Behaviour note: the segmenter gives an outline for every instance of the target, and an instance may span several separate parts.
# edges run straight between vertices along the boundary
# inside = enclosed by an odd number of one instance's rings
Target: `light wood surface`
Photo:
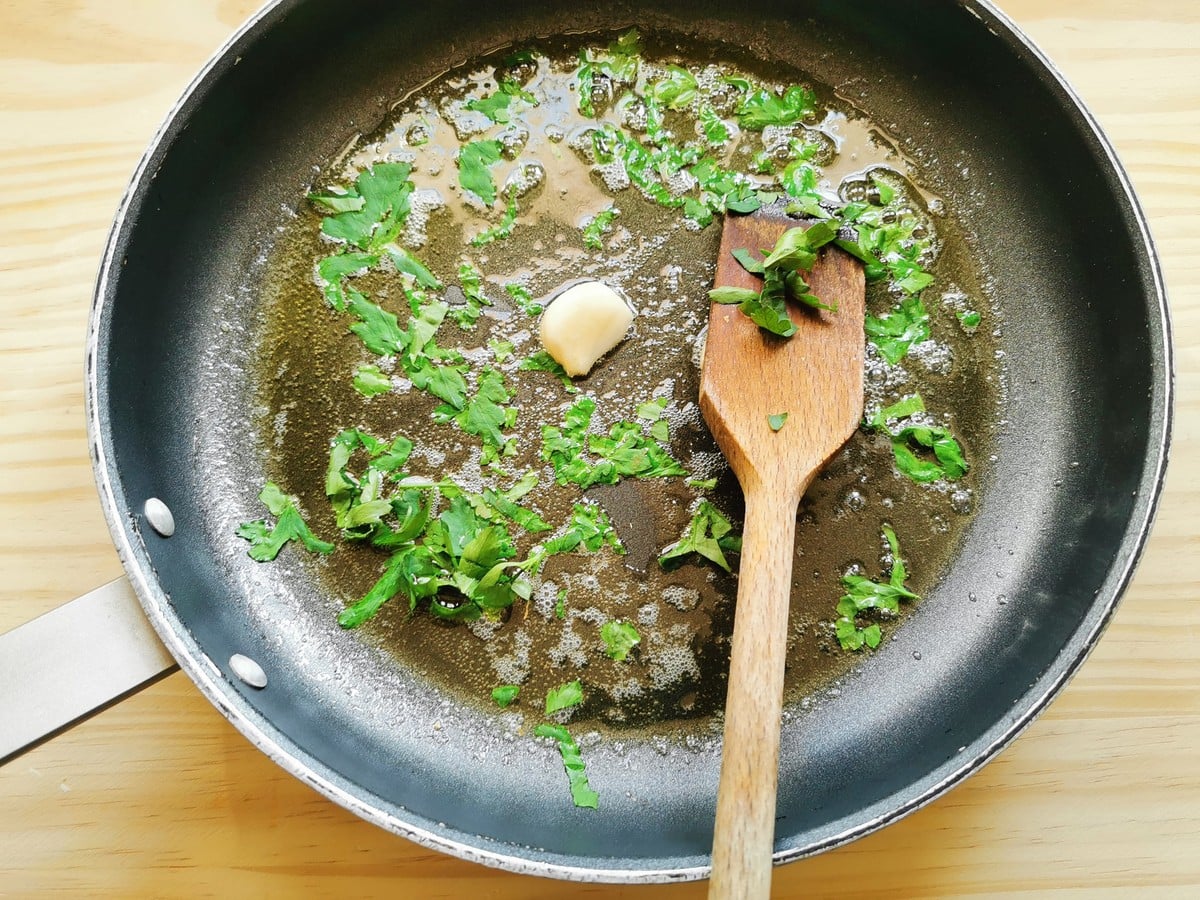
[[[746,508],[725,708],[722,755],[714,831],[709,900],[767,898],[771,890],[781,720],[797,506],[816,474],[856,430],[863,417],[863,385],[865,280],[862,265],[845,253],[828,246],[807,278],[814,296],[838,300],[836,314],[789,304],[788,314],[796,331],[788,340],[765,333],[733,304],[711,304],[698,400],[704,419],[743,489]],[[735,249],[772,248],[794,221],[762,211],[750,216],[725,217],[717,260],[716,286],[762,291],[763,279],[747,272],[733,256]],[[768,417],[786,412],[783,426],[772,431]]]
[[[1186,0],[1002,0],[1002,5],[1064,70],[1110,134],[1141,196],[1161,251],[1175,316],[1178,400],[1172,465],[1160,516],[1140,570],[1103,642],[1064,694],[1012,747],[963,786],[894,826],[842,849],[776,871],[776,897],[908,897],[997,895],[1200,896],[1200,587],[1198,506],[1200,502],[1200,216],[1200,4]],[[106,232],[134,165],[162,117],[201,63],[256,6],[249,0],[0,0],[0,566],[0,630],[8,629],[120,574],[91,480],[82,409],[83,342],[91,288]],[[645,887],[578,886],[513,876],[432,853],[367,825],[285,774],[255,750],[178,673],[0,769],[0,896],[55,892],[121,897],[342,895],[438,898],[701,897],[704,884]]]

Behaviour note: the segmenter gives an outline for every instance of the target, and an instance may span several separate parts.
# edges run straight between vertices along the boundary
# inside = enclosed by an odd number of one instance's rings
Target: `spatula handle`
[[[709,900],[769,897],[774,836],[780,729],[797,499],[762,485],[746,491],[746,512],[726,703],[723,752],[715,827]]]

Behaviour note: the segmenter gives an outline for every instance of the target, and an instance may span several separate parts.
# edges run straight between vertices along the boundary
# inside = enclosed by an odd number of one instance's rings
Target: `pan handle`
[[[17,755],[177,668],[176,662],[153,631],[127,578],[119,578],[0,636],[0,766]]]

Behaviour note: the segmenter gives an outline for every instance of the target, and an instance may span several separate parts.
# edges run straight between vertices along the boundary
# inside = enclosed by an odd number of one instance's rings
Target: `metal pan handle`
[[[0,636],[0,764],[176,669],[177,664],[150,626],[128,579],[119,578]]]

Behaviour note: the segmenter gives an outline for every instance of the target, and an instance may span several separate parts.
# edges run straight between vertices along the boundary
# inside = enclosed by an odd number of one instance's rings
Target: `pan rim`
[[[363,819],[425,847],[506,871],[582,882],[655,883],[698,880],[709,876],[709,865],[643,869],[572,865],[545,859],[492,850],[445,834],[424,828],[369,801],[376,796],[364,790],[351,790],[349,780],[307,756],[246,702],[180,623],[141,543],[116,468],[109,429],[109,399],[99,380],[106,307],[120,264],[120,256],[147,185],[174,138],[186,126],[192,105],[202,101],[209,86],[237,61],[235,51],[251,43],[303,0],[269,0],[214,52],[171,107],[137,165],[114,218],[100,263],[91,306],[86,347],[85,412],[94,474],[104,514],[121,562],[147,615],[160,638],[201,692],[246,738],[284,770]],[[1175,367],[1170,314],[1160,260],[1145,216],[1128,175],[1099,123],[1063,74],[1020,28],[989,0],[957,0],[959,5],[1015,50],[1051,90],[1056,89],[1079,116],[1103,157],[1101,161],[1116,178],[1137,228],[1138,260],[1149,267],[1157,309],[1162,345],[1149,349],[1165,368],[1165,377],[1154,387],[1162,396],[1151,400],[1151,432],[1137,500],[1115,560],[1108,593],[1073,655],[1061,657],[1033,684],[1016,719],[999,721],[975,742],[976,746],[958,765],[944,764],[946,772],[909,800],[883,815],[859,822],[814,844],[775,851],[774,862],[779,865],[829,850],[876,831],[929,804],[982,767],[1024,732],[1071,680],[1100,640],[1131,580],[1151,532],[1163,492],[1173,421]]]

